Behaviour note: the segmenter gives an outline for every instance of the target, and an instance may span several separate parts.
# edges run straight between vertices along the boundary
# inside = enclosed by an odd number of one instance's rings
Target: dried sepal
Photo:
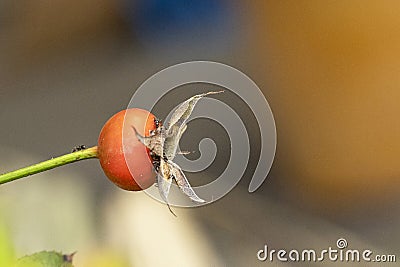
[[[197,202],[198,203],[205,203],[206,201],[197,196],[197,195],[191,186],[181,168],[175,163],[171,161],[167,163],[169,163],[171,169],[171,173],[181,191],[193,201]]]
[[[177,148],[182,135],[185,131],[187,127],[186,122],[192,113],[197,102],[202,98],[208,95],[220,93],[224,91],[213,91],[205,93],[196,95],[188,99],[179,105],[173,113],[167,125],[168,125],[165,131],[165,138],[163,147],[164,151],[164,155],[168,160],[173,160],[176,154]]]
[[[197,102],[202,98],[209,95],[220,93],[224,91],[213,91],[196,95],[188,99],[179,105],[173,113],[166,127],[159,123],[155,131],[151,132],[150,136],[146,137],[139,134],[134,127],[132,127],[138,140],[146,146],[151,152],[153,159],[157,159],[157,162],[153,162],[153,165],[158,173],[157,174],[157,182],[159,193],[171,212],[176,216],[171,209],[168,202],[168,197],[172,181],[174,179],[181,191],[193,201],[199,203],[205,203],[205,201],[199,197],[197,195],[191,186],[182,170],[177,164],[172,161],[175,158],[180,139],[187,128],[186,122],[192,113]]]
[[[161,196],[163,200],[167,205],[171,213],[175,216],[177,216],[175,214],[170,207],[168,200],[168,197],[170,189],[172,182],[172,178],[170,165],[162,159],[161,158],[160,166],[160,170],[158,174],[157,175],[157,179],[158,189]]]
[[[134,130],[135,134],[139,141],[147,147],[151,152],[156,154],[158,156],[162,156],[163,152],[163,146],[164,140],[163,135],[161,130],[158,131],[152,135],[146,137],[139,134],[133,125],[132,128]]]
[[[202,98],[209,95],[222,93],[224,91],[212,91],[208,92],[196,95],[188,99],[179,105],[174,112],[168,122],[168,129],[169,129],[174,125],[181,127],[187,120],[190,116],[197,102]]]

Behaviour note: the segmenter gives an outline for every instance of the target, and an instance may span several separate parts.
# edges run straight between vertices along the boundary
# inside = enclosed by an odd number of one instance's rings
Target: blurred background
[[[23,1],[1,0],[0,5],[0,173],[70,152],[75,145],[94,146],[102,126],[113,114],[127,106],[134,90],[151,75],[173,64],[194,60],[210,60],[228,64],[244,72],[258,84],[272,108],[276,121],[278,141],[275,161],[268,178],[259,190],[249,195],[247,188],[258,159],[257,131],[253,134],[251,160],[244,177],[236,188],[222,199],[210,205],[193,209],[174,208],[179,218],[172,217],[167,208],[144,194],[121,191],[107,180],[96,160],[78,163],[5,185],[0,187],[0,266],[8,266],[12,258],[42,250],[77,251],[74,262],[78,266],[248,266],[267,264],[258,261],[255,253],[266,244],[272,248],[321,249],[333,246],[339,237],[346,238],[351,248],[368,248],[382,254],[395,254],[399,252],[400,168],[397,159],[400,152],[400,51],[400,3],[396,1],[236,1],[214,0],[193,1],[139,0]],[[192,182],[199,175],[214,177],[224,168],[223,158],[202,174],[187,175]],[[246,119],[249,132],[257,126],[241,102],[235,108]],[[182,140],[190,147],[197,148],[188,131]],[[170,97],[165,106],[177,105],[176,99]],[[207,135],[219,135],[220,129],[214,127]],[[284,266],[292,264],[273,262],[274,265]]]

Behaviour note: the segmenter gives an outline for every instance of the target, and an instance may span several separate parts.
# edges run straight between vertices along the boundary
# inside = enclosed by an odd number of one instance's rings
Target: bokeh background
[[[267,180],[253,195],[246,191],[257,161],[257,135],[253,134],[251,161],[243,179],[233,191],[216,203],[195,209],[174,208],[179,218],[172,217],[167,208],[144,194],[121,191],[107,180],[96,160],[77,163],[0,187],[0,266],[8,266],[12,258],[42,250],[57,250],[67,253],[78,251],[74,261],[76,266],[248,266],[271,264],[288,267],[292,263],[259,263],[255,254],[266,244],[272,248],[333,248],[338,237],[346,238],[351,248],[368,248],[377,253],[399,255],[400,187],[398,158],[400,154],[400,16],[400,3],[396,1],[227,1],[139,0],[23,1],[1,0],[0,8],[0,173],[69,152],[76,144],[95,145],[102,125],[113,114],[126,107],[136,88],[150,76],[168,66],[191,60],[207,60],[223,62],[243,71],[258,84],[272,108],[276,121],[278,141],[275,162]],[[210,169],[201,174],[187,175],[192,182],[199,175],[214,177],[225,166],[217,160]],[[238,102],[236,108],[248,119],[248,132],[257,132],[245,106]],[[189,131],[183,141],[196,148]],[[169,97],[164,106],[176,106],[176,97]],[[205,135],[219,135],[220,129],[211,127]],[[313,265],[337,265],[341,263],[324,262]],[[174,94],[182,96],[182,88]]]

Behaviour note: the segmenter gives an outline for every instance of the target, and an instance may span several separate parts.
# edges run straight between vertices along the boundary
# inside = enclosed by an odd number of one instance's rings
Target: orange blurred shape
[[[249,3],[253,11],[254,53],[259,80],[272,107],[276,119],[278,134],[277,168],[290,192],[311,206],[333,211],[363,209],[372,204],[385,205],[398,198],[400,191],[400,166],[399,162],[400,148],[400,37],[400,1],[302,1],[257,1]]]

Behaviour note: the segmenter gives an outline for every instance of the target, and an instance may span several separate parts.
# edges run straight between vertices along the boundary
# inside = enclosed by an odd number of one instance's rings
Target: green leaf
[[[11,266],[15,261],[13,245],[11,239],[8,229],[0,216],[0,266]]]
[[[68,255],[64,255],[60,253],[52,251],[53,252],[44,251],[33,254],[25,256],[19,259],[16,264],[15,267],[73,267],[72,262],[72,260],[73,254]]]

